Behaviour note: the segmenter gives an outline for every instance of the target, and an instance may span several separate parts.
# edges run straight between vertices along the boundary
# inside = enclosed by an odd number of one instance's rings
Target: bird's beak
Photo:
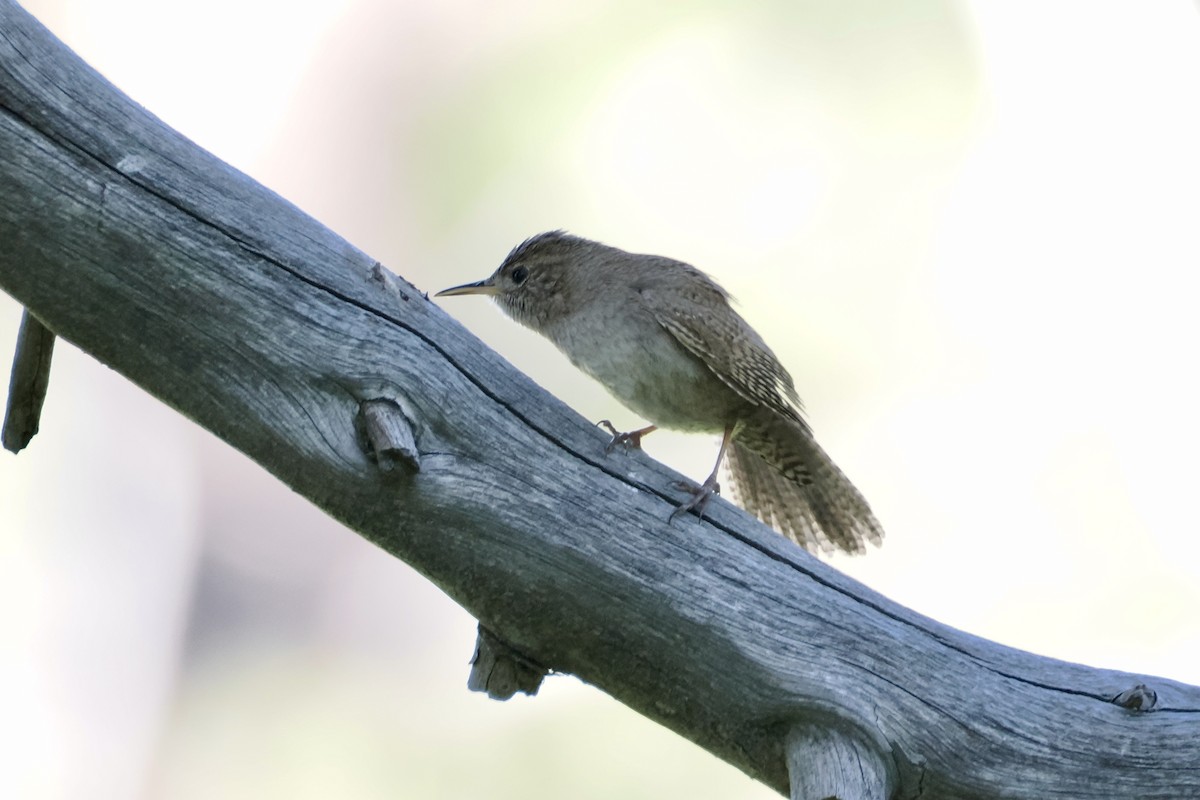
[[[474,294],[491,295],[495,295],[499,293],[499,288],[491,277],[483,280],[450,288],[437,292],[435,296],[449,296]]]

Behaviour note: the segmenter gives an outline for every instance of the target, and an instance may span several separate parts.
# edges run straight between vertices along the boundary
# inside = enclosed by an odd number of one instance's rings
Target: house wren
[[[880,543],[883,531],[864,498],[812,437],[791,378],[767,345],[730,305],[728,294],[708,276],[687,264],[664,257],[636,254],[557,231],[536,235],[516,247],[488,279],[439,291],[438,296],[489,294],[510,317],[549,338],[577,366],[607,387],[620,401],[653,424],[624,435],[604,423],[614,435],[612,445],[640,446],[640,439],[657,427],[724,434],[714,471],[672,515],[694,509],[701,513],[709,495],[718,491],[717,474],[725,457],[737,496],[745,508],[809,550],[838,548],[850,553],[863,553],[865,542]]]

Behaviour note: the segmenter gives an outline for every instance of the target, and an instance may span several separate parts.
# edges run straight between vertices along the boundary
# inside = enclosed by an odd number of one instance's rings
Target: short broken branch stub
[[[519,691],[531,696],[536,694],[544,677],[550,673],[547,669],[513,648],[483,626],[479,624],[475,651],[471,663],[472,668],[468,680],[468,690],[487,693],[490,698],[498,700],[507,700]]]
[[[785,739],[785,751],[790,782],[792,800],[887,800],[894,794],[895,780],[883,757],[876,748],[854,733],[830,725],[800,724],[790,730]]]
[[[375,459],[380,471],[392,472],[398,465],[409,474],[420,471],[420,459],[411,424],[397,403],[389,399],[376,398],[361,402],[360,413],[368,451]]]
[[[56,335],[27,310],[23,314],[13,359],[7,404],[1,437],[4,448],[15,454],[27,446],[39,428],[41,411],[47,392],[51,362]]]
[[[1112,699],[1113,703],[1129,710],[1145,712],[1151,711],[1157,703],[1157,693],[1151,688],[1145,684],[1138,684],[1133,687],[1122,692]]]

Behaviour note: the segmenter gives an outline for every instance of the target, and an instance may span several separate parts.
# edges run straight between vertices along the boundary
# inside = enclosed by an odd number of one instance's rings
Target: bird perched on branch
[[[866,542],[880,544],[884,532],[861,494],[815,441],[789,374],[761,338],[730,305],[729,294],[705,274],[685,263],[659,256],[634,254],[556,230],[535,236],[516,246],[490,278],[438,292],[438,296],[489,294],[509,316],[550,339],[575,365],[607,387],[617,399],[653,424],[630,433],[620,433],[604,422],[614,436],[611,445],[640,446],[641,438],[659,427],[723,435],[714,471],[671,516],[694,509],[700,514],[710,495],[719,491],[717,476],[724,459],[742,506],[807,549],[864,552]]]

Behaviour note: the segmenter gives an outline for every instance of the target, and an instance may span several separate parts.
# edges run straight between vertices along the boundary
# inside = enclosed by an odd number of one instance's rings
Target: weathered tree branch
[[[421,571],[479,619],[531,673],[504,681],[503,690],[528,684],[543,668],[575,674],[780,791],[800,797],[1009,798],[1179,798],[1200,796],[1200,689],[1157,678],[1086,668],[1000,647],[912,613],[834,571],[725,503],[714,503],[704,524],[692,517],[668,527],[673,474],[641,455],[605,458],[605,436],[509,367],[413,288],[291,206],[162,125],[103,81],[10,0],[0,1],[0,286],[55,331],[226,440],[338,519]]]

